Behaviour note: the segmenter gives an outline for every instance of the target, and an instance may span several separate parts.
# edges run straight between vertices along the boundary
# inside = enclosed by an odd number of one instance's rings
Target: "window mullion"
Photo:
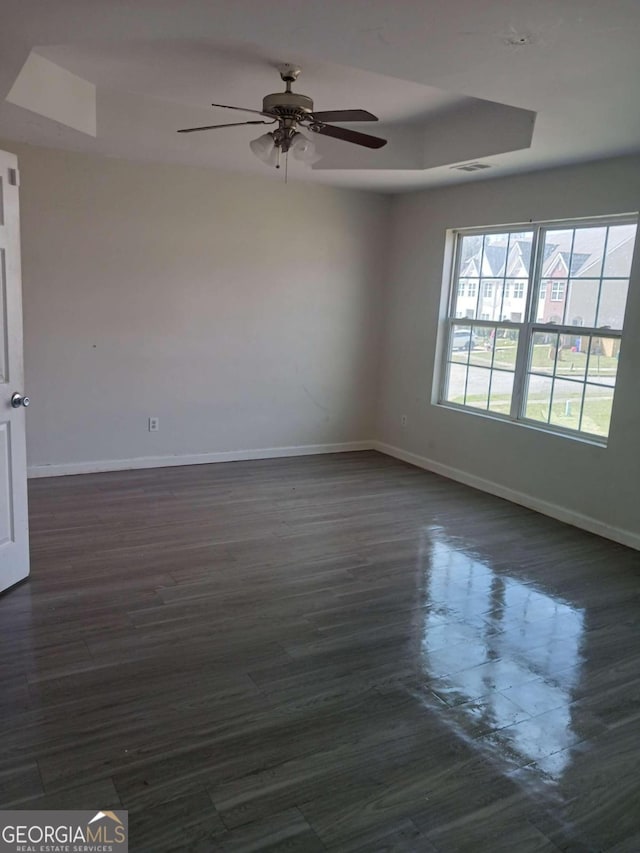
[[[574,229],[572,236],[571,247],[569,255],[569,262],[567,272],[567,279],[565,287],[564,298],[562,321],[563,325],[567,323],[567,308],[571,299],[572,293],[572,280],[571,276],[573,265],[576,232]]]
[[[452,321],[450,317],[448,317],[446,323],[445,350],[443,354],[442,364],[444,365],[444,370],[442,370],[441,382],[438,391],[438,401],[443,401],[446,397],[446,390],[449,384],[450,366],[449,358],[448,357],[451,345],[452,325]]]
[[[599,326],[599,320],[600,304],[602,296],[602,290],[604,279],[604,272],[606,264],[606,256],[608,248],[610,230],[610,226],[607,227],[603,249],[603,257],[598,288],[598,292],[594,317],[594,325]]]
[[[513,391],[511,405],[510,415],[512,419],[516,420],[520,417],[524,395],[524,385],[526,378],[526,370],[528,359],[529,349],[528,340],[530,336],[530,332],[531,324],[527,322],[521,328],[519,334],[516,355]]]
[[[478,274],[478,290],[475,309],[475,318],[480,319],[482,315],[481,309],[484,296],[483,290],[485,286],[483,274],[485,262],[486,236],[484,236],[483,239],[482,249]]]
[[[522,416],[524,401],[524,388],[526,380],[527,367],[532,341],[532,325],[535,318],[535,306],[538,295],[540,275],[538,271],[541,267],[541,259],[543,242],[542,235],[542,229],[539,225],[533,234],[527,292],[527,298],[524,315],[525,321],[520,330],[516,355],[513,392],[512,397],[510,415],[512,419],[517,420]]]

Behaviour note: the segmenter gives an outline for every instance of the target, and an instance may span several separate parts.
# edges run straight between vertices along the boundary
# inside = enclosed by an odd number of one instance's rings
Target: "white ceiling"
[[[381,125],[362,125],[361,130],[389,137],[389,145],[377,153],[323,138],[317,143],[324,158],[314,168],[292,163],[290,177],[329,184],[389,191],[460,182],[640,150],[640,112],[637,94],[640,82],[640,3],[636,0],[525,0],[322,0],[129,0],[5,0],[0,38],[0,94],[4,100],[32,51],[96,86],[97,135],[91,135],[7,101],[0,102],[0,137],[108,155],[272,174],[249,151],[248,142],[263,131],[252,126],[184,136],[174,133],[180,127],[243,119],[242,115],[210,108],[211,100],[259,109],[264,94],[282,89],[275,65],[286,60],[304,67],[297,90],[313,97],[317,109],[365,108],[380,116]],[[451,169],[451,165],[478,159],[492,167],[473,175]]]

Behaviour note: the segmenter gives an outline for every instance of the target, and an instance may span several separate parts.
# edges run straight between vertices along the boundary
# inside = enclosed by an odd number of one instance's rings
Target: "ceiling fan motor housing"
[[[311,98],[303,94],[288,92],[281,92],[267,95],[263,100],[263,112],[274,115],[290,118],[301,118],[313,112],[313,102]]]

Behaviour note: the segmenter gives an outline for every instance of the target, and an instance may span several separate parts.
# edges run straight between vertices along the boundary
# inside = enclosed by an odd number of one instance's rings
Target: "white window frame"
[[[623,339],[624,330],[542,322],[536,319],[541,292],[550,297],[549,279],[542,280],[543,255],[546,231],[561,228],[568,230],[583,227],[603,227],[630,224],[637,225],[636,248],[640,237],[640,221],[637,213],[596,217],[573,220],[550,220],[484,228],[453,230],[454,244],[454,260],[447,304],[446,332],[443,336],[443,346],[437,398],[437,405],[492,419],[506,421],[587,442],[606,446],[608,437],[527,418],[525,412],[527,377],[535,333],[539,332],[570,336],[590,336]],[[524,321],[472,319],[455,317],[453,313],[461,258],[459,248],[462,238],[466,236],[516,233],[533,232]],[[474,328],[480,328],[517,330],[518,338],[511,405],[508,415],[446,400],[449,375],[449,362],[447,356],[453,326],[469,326],[472,334]],[[632,263],[629,279],[633,278],[634,268]],[[606,244],[603,248],[603,258],[606,257]],[[482,302],[482,291],[478,299]]]

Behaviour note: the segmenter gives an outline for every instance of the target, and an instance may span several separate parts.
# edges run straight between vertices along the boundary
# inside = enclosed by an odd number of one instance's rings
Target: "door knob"
[[[27,407],[30,405],[30,400],[28,396],[21,395],[19,392],[15,392],[11,398],[11,406],[14,408],[19,408],[20,406]]]

